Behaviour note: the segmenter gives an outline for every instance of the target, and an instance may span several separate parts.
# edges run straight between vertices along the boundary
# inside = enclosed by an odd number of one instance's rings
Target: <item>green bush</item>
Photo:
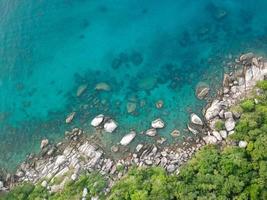
[[[225,126],[223,121],[221,120],[217,120],[215,123],[215,130],[219,131],[224,129]]]
[[[267,80],[263,80],[265,81],[260,81],[257,83],[257,87],[263,90],[267,90]]]
[[[254,101],[252,100],[247,100],[243,101],[240,105],[242,109],[246,112],[250,112],[254,110],[255,106]]]

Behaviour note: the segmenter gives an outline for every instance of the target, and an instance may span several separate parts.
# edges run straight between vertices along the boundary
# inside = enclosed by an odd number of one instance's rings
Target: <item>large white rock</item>
[[[246,147],[248,143],[245,141],[239,141],[239,147],[242,148],[246,148]]]
[[[235,120],[232,118],[228,118],[225,122],[225,127],[228,132],[233,130],[235,127]]]
[[[218,115],[220,111],[221,107],[220,101],[216,99],[216,100],[213,101],[211,105],[206,111],[205,116],[206,120],[210,120]]]
[[[206,143],[207,144],[216,144],[217,140],[215,136],[210,135],[208,136],[204,136],[203,139]]]
[[[156,129],[154,128],[150,129],[149,129],[144,133],[147,135],[152,137],[156,135],[157,133]]]
[[[190,117],[191,118],[191,122],[194,124],[199,125],[201,125],[202,127],[203,123],[200,117],[198,116],[194,113],[192,113]]]
[[[104,119],[104,115],[103,114],[99,114],[101,115],[97,115],[91,122],[91,125],[95,127],[99,126],[103,121]]]
[[[159,129],[164,128],[165,124],[164,124],[163,120],[162,120],[159,118],[151,122],[151,124],[152,128],[157,129]]]
[[[118,126],[116,122],[113,120],[111,119],[107,121],[104,125],[104,130],[107,132],[112,133],[114,130],[115,132],[115,130]]]
[[[136,136],[136,132],[134,131],[132,131],[126,135],[121,139],[120,144],[124,146],[125,146],[131,143],[131,142]]]

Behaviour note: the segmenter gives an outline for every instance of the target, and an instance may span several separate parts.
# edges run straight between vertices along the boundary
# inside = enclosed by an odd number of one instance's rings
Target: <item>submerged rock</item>
[[[111,147],[111,151],[115,153],[119,151],[119,147],[117,145],[114,145]]]
[[[127,105],[127,111],[128,113],[132,113],[136,111],[137,105],[135,102],[128,102]]]
[[[154,88],[156,84],[157,80],[155,77],[147,77],[143,79],[138,82],[138,87],[141,89],[146,90],[150,90]]]
[[[81,96],[85,91],[86,90],[88,85],[86,84],[82,84],[84,85],[80,85],[78,88],[76,93],[77,97]]]
[[[194,124],[198,125],[203,126],[203,122],[202,122],[201,118],[194,113],[192,113],[190,117],[191,118],[191,122]]]
[[[164,124],[163,120],[162,120],[159,118],[151,122],[151,127],[155,129],[159,129],[164,128],[165,124]]]
[[[121,139],[120,144],[124,146],[125,146],[131,143],[131,142],[136,136],[136,132],[134,131],[132,131],[126,135]]]
[[[153,129],[149,129],[144,133],[147,135],[152,137],[156,136],[157,132],[155,128],[151,128]]]
[[[250,60],[254,57],[254,54],[250,52],[249,53],[243,54],[240,56],[239,60],[242,62]]]
[[[91,125],[95,127],[100,126],[98,125],[102,125],[101,124],[104,120],[104,116],[105,115],[101,114],[97,116],[91,121]]]
[[[67,123],[71,123],[74,118],[74,117],[76,114],[76,112],[71,112],[73,113],[70,113],[67,117],[65,121]]]
[[[118,126],[116,122],[113,120],[112,119],[108,120],[107,122],[105,122],[104,126],[104,130],[109,133],[111,133],[115,131],[115,130]]]
[[[156,107],[159,109],[161,109],[162,108],[164,103],[163,100],[158,100],[156,103]]]
[[[172,137],[176,137],[180,136],[180,131],[176,129],[172,131],[171,134]]]
[[[205,83],[201,82],[199,83],[198,84],[196,90],[196,94],[197,98],[201,100],[205,98],[208,94],[210,90],[209,86]]]
[[[101,83],[98,83],[95,87],[96,90],[109,91],[111,90],[111,88],[108,84],[104,82],[99,82]]]

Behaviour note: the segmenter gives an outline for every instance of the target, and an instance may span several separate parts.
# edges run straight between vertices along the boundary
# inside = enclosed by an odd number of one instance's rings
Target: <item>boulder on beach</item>
[[[67,117],[65,121],[67,123],[71,123],[74,118],[74,117],[76,114],[76,112],[71,112],[73,113],[70,113]]]
[[[159,118],[151,122],[151,127],[155,129],[159,129],[164,128],[165,124],[162,119]]]
[[[239,146],[241,148],[246,148],[246,147],[248,143],[245,141],[239,141],[238,147]]]
[[[101,125],[101,124],[104,120],[104,115],[102,114],[97,115],[91,122],[91,125],[94,127],[96,127],[100,125]]]
[[[86,90],[88,85],[86,84],[82,84],[84,85],[80,85],[78,88],[76,93],[77,97],[81,96],[85,91]]]
[[[194,113],[193,112],[190,116],[190,119],[193,124],[203,126],[203,123],[200,117]]]
[[[106,122],[105,122],[104,126],[104,130],[109,133],[111,133],[115,131],[115,130],[118,126],[116,122],[114,120],[110,119]]]
[[[155,128],[151,128],[153,129],[149,129],[144,133],[147,135],[152,137],[156,136],[157,132]]]
[[[120,144],[124,146],[126,146],[132,142],[132,141],[136,136],[136,132],[134,131],[132,131],[126,135],[121,139]]]
[[[108,84],[104,82],[101,82],[97,84],[96,83],[95,90],[110,91],[111,89],[110,85],[108,85]]]

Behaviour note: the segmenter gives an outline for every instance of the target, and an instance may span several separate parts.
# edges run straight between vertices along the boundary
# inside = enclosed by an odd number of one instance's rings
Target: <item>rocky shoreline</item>
[[[188,130],[197,136],[194,142],[184,142],[182,146],[172,145],[163,147],[157,144],[138,144],[134,152],[130,153],[127,157],[119,160],[113,160],[91,139],[87,137],[81,129],[75,128],[71,131],[66,133],[65,139],[61,142],[57,144],[50,144],[48,140],[43,140],[40,147],[42,151],[37,155],[30,155],[18,168],[15,174],[6,174],[1,175],[0,186],[0,190],[8,190],[15,185],[24,181],[28,181],[34,183],[39,183],[53,193],[61,190],[66,182],[70,180],[76,180],[83,171],[97,171],[104,175],[108,181],[108,186],[105,192],[108,193],[113,184],[124,175],[131,166],[160,166],[166,169],[170,173],[179,173],[179,167],[189,159],[191,158],[193,154],[205,144],[226,143],[227,136],[233,134],[236,122],[240,117],[241,113],[235,110],[230,110],[233,106],[249,95],[256,84],[259,80],[267,79],[267,63],[260,57],[256,57],[251,52],[240,56],[236,61],[235,70],[229,73],[224,75],[223,86],[211,103],[209,103],[203,111],[203,119],[192,112],[188,126]],[[106,118],[101,114],[92,120],[91,125],[95,127],[104,129],[107,132],[113,132],[118,126],[114,119]],[[143,132],[147,135],[152,137],[156,135],[157,129],[165,127],[164,123],[161,119],[157,119],[151,122],[151,128]],[[133,130],[122,138],[119,145],[126,146],[133,140],[136,134]],[[198,88],[198,97],[203,100],[210,90],[207,87]],[[242,148],[246,146],[246,141],[240,141],[238,145]],[[70,123],[75,114],[71,114],[65,122]],[[172,136],[179,135],[179,130],[173,130]],[[222,125],[220,130],[215,126],[220,123]],[[56,179],[61,181],[55,181]]]

